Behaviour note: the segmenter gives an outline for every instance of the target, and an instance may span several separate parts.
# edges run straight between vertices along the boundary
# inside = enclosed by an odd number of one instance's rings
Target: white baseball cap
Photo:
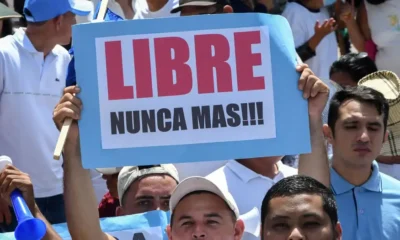
[[[96,172],[97,171],[105,175],[111,175],[119,173],[122,169],[122,167],[114,167],[112,168],[96,168]]]
[[[191,193],[199,191],[203,191],[210,192],[222,198],[232,211],[234,212],[236,219],[239,219],[239,211],[236,203],[234,199],[231,194],[227,191],[220,188],[215,184],[211,181],[203,177],[199,177],[191,177],[187,178],[180,183],[178,185],[172,194],[170,200],[170,211],[173,213],[176,207],[181,200],[186,196]]]
[[[131,185],[132,183],[141,178],[146,176],[153,175],[163,174],[171,176],[176,182],[179,182],[179,177],[178,172],[175,167],[171,164],[162,164],[144,168],[136,166],[129,166],[123,167],[119,174],[118,179],[118,193],[120,201],[120,204],[122,204],[122,200],[125,193]]]

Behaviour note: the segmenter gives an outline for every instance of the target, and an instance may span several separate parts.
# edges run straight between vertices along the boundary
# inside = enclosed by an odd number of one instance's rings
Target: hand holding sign
[[[298,72],[301,72],[301,75],[298,84],[299,89],[303,91],[303,97],[308,99],[309,115],[312,116],[321,117],[323,111],[329,97],[329,87],[321,80],[316,76],[314,74],[308,66],[307,64],[302,64],[296,67]]]
[[[53,120],[56,125],[56,127],[60,130],[63,125],[64,121],[69,118],[75,120],[71,124],[68,135],[67,141],[71,140],[71,142],[77,142],[79,137],[79,133],[78,126],[76,120],[80,120],[80,114],[82,107],[82,101],[74,95],[80,93],[80,88],[76,86],[71,86],[64,89],[64,94],[55,108],[53,112]]]

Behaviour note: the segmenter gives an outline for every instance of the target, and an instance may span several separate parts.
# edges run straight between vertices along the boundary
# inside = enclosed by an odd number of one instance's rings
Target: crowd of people
[[[125,19],[145,19],[213,14],[253,12],[281,15],[286,18],[292,30],[295,47],[300,60],[296,69],[299,73],[298,87],[307,101],[312,153],[287,156],[269,156],[245,159],[164,164],[144,166],[121,166],[113,168],[86,169],[82,168],[78,123],[85,104],[76,96],[81,90],[79,86],[67,84],[68,68],[72,57],[68,51],[71,47],[71,28],[74,24],[91,22],[99,0],[0,0],[0,154],[12,157],[13,165],[0,170],[0,232],[13,232],[18,224],[9,199],[12,190],[19,189],[33,215],[46,223],[47,229],[45,239],[61,239],[51,225],[66,222],[72,239],[117,239],[101,230],[99,218],[123,216],[158,210],[171,211],[170,225],[166,229],[169,239],[210,239],[279,240],[283,239],[336,240],[389,240],[400,239],[400,101],[400,47],[400,0],[295,0],[109,0],[108,6],[111,11]],[[53,152],[63,123],[68,117],[73,119],[60,160],[53,160]],[[254,209],[259,212],[260,232],[246,231],[246,225],[240,217]]]

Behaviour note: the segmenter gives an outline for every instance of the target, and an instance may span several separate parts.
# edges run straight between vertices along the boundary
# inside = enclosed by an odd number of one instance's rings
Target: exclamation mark
[[[263,102],[258,102],[256,103],[257,111],[258,121],[258,125],[262,125],[264,124],[263,115]]]
[[[251,125],[255,125],[257,124],[256,119],[256,104],[254,103],[249,103],[250,119],[250,123]]]
[[[243,122],[243,126],[247,126],[249,125],[248,118],[248,108],[246,103],[242,103],[241,106],[242,110],[241,108]]]

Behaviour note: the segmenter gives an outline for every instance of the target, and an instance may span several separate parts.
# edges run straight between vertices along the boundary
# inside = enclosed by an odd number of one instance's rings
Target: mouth
[[[361,147],[359,148],[355,148],[354,151],[360,153],[368,153],[372,151],[368,148]]]

